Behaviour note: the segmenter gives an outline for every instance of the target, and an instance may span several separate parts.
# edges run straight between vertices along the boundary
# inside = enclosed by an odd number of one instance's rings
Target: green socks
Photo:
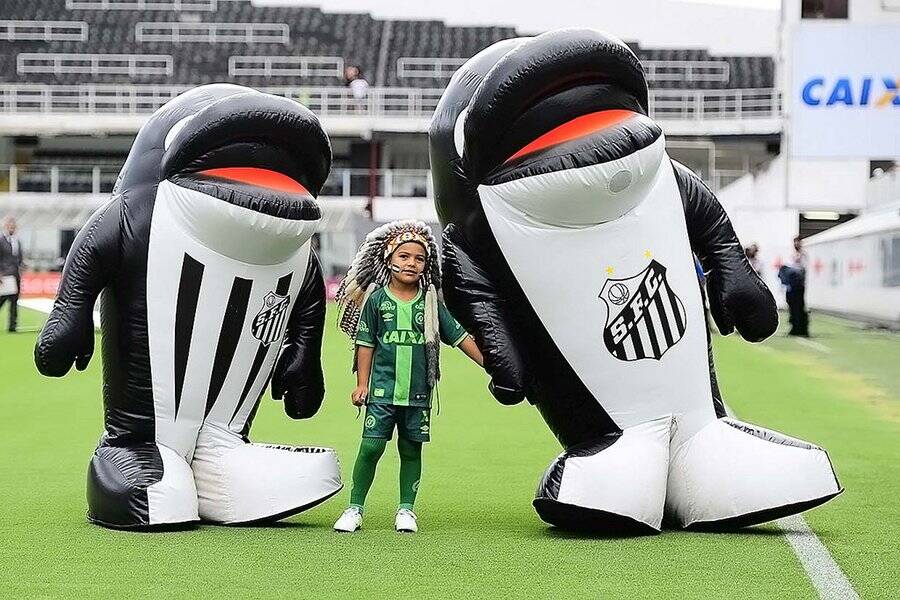
[[[387,440],[374,438],[363,438],[361,442],[358,455],[355,462],[352,477],[352,488],[350,498],[350,505],[355,506],[362,510],[366,497],[374,479],[377,463],[385,451]],[[421,456],[423,443],[410,441],[403,438],[398,438],[398,450],[400,458],[400,508],[412,509],[415,501],[421,476],[422,464]]]
[[[399,508],[412,510],[416,497],[420,481],[422,466],[422,443],[409,441],[403,438],[398,438],[398,450],[400,458],[400,501]]]
[[[362,510],[366,496],[374,479],[377,465],[386,448],[387,440],[363,437],[354,466],[352,478],[352,487],[350,501],[350,506],[356,506]]]

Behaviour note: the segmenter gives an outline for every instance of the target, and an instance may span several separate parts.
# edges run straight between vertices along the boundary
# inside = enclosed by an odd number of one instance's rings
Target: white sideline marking
[[[796,342],[802,345],[820,352],[827,353],[831,353],[832,350],[827,346],[821,343],[817,342],[807,339],[797,337],[799,338],[795,338]]]
[[[48,298],[27,298],[19,300],[19,305],[45,314],[49,314],[53,308],[54,299]],[[95,329],[100,329],[100,313],[94,310],[93,315],[93,320]]]
[[[839,599],[859,599],[858,595],[847,578],[826,547],[811,529],[803,517],[798,514],[779,519],[775,522],[782,530],[785,536],[817,591],[820,598],[824,600]]]
[[[781,530],[804,569],[808,577],[823,600],[859,600],[859,596],[827,548],[815,534],[800,513],[775,520],[776,524]],[[725,405],[726,412],[730,417],[737,418],[730,406]]]

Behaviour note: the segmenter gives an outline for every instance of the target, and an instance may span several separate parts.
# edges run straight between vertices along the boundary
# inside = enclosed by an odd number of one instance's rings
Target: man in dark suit
[[[0,234],[0,278],[11,276],[15,278],[15,293],[10,295],[0,295],[0,309],[8,301],[10,302],[8,331],[15,332],[17,328],[17,307],[21,278],[20,273],[23,262],[21,242],[16,234],[17,226],[14,217],[8,216],[3,220],[3,228]]]

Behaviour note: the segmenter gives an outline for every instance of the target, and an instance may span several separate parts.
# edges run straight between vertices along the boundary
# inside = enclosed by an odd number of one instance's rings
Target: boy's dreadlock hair
[[[426,249],[426,265],[419,282],[419,287],[425,291],[425,306],[424,321],[427,373],[429,386],[433,387],[440,378],[439,359],[438,292],[440,288],[440,271],[436,241],[429,226],[423,222],[414,220],[401,220],[382,225],[366,236],[336,294],[338,306],[338,327],[352,339],[356,339],[362,310],[371,294],[380,287],[387,286],[391,278],[390,257],[398,246],[408,242],[417,242]],[[352,368],[356,370],[356,359]]]

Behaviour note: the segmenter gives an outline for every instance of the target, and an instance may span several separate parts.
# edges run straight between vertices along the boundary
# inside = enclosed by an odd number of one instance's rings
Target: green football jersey
[[[390,404],[404,406],[430,407],[432,389],[428,387],[424,329],[424,296],[421,289],[411,301],[402,301],[393,296],[386,286],[371,293],[362,311],[356,341],[357,345],[373,347],[374,353],[369,382],[368,403]],[[468,334],[452,316],[443,304],[438,302],[439,333],[441,342],[456,347]]]

